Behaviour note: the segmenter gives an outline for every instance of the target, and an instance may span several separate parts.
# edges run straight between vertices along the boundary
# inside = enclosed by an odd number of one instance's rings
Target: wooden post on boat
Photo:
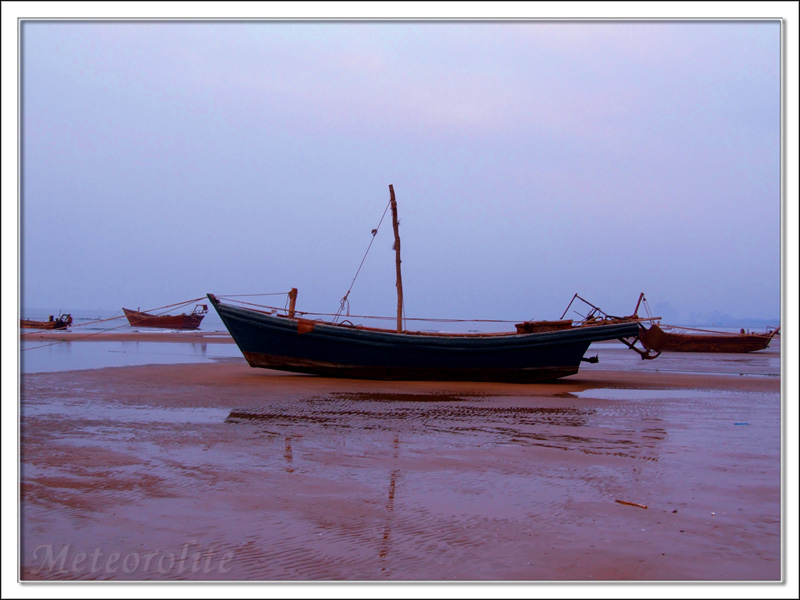
[[[395,242],[394,246],[396,258],[396,271],[397,303],[397,332],[401,333],[403,328],[402,325],[403,299],[401,267],[400,248],[399,226],[397,210],[397,205],[393,188],[393,185],[389,184],[390,198],[390,202],[392,214]]]
[[[298,291],[296,288],[292,288],[288,294],[289,298],[289,302],[288,317],[293,318],[295,314],[295,308]]]
[[[634,311],[633,316],[638,316],[638,310],[641,304],[644,299],[644,293],[642,292],[639,297],[636,307]]]

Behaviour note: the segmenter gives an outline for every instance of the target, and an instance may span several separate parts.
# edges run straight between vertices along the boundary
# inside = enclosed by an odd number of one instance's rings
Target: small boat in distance
[[[705,352],[728,353],[746,353],[766,349],[772,339],[779,331],[780,327],[770,332],[762,333],[747,333],[743,330],[739,333],[729,333],[664,326],[668,331],[654,323],[649,329],[644,329],[640,332],[639,337],[641,344],[649,350],[660,352],[664,351],[673,352]],[[672,330],[690,331],[694,333],[685,333]]]
[[[129,323],[133,327],[141,327],[171,329],[188,330],[193,330],[198,328],[201,322],[209,310],[206,304],[197,304],[192,313],[177,315],[155,315],[144,312],[136,311],[124,308],[122,309]]]
[[[73,320],[70,314],[64,314],[55,319],[51,314],[48,321],[40,321],[20,319],[20,328],[40,329],[45,330],[54,330],[65,329],[72,324]]]
[[[533,382],[556,379],[577,373],[581,362],[598,362],[596,357],[586,359],[584,355],[592,342],[619,339],[632,347],[642,326],[635,321],[575,326],[571,320],[547,321],[527,321],[516,325],[517,330],[500,333],[443,333],[408,331],[404,327],[400,248],[396,202],[393,188],[390,184],[389,189],[395,241],[395,260],[397,275],[397,327],[393,330],[355,325],[349,321],[336,322],[340,312],[329,322],[297,317],[295,309],[297,290],[293,288],[289,295],[289,305],[284,314],[266,307],[256,309],[231,305],[208,293],[208,298],[251,367],[274,369],[327,376],[366,379],[395,380],[490,381]],[[342,307],[347,301],[349,289],[342,301]]]

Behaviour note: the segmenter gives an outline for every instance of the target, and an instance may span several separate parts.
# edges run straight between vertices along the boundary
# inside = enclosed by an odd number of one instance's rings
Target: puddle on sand
[[[142,406],[138,407],[122,406],[91,406],[87,411],[87,406],[83,404],[66,405],[27,404],[22,407],[22,414],[23,418],[40,417],[61,417],[86,419],[96,421],[110,421],[118,423],[167,423],[206,424],[223,423],[230,412],[226,409],[206,408],[177,408],[173,409]]]
[[[716,390],[674,389],[636,389],[598,388],[596,389],[590,389],[578,392],[570,392],[572,396],[580,398],[588,398],[608,400],[642,400],[665,399],[688,399],[711,398],[719,397],[720,392]],[[725,392],[729,395],[733,392]]]
[[[235,344],[219,344],[199,342],[186,343],[170,342],[150,342],[128,341],[121,342],[103,341],[85,341],[44,343],[24,341],[20,345],[20,371],[25,374],[146,365],[151,364],[173,364],[206,363],[233,360],[243,360],[241,353]]]
[[[486,395],[471,393],[458,394],[438,393],[430,393],[426,394],[383,392],[331,392],[326,400],[342,400],[365,401],[388,402],[463,402],[473,398],[483,399]]]

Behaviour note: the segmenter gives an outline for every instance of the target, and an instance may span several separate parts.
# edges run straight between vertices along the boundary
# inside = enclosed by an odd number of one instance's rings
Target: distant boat
[[[51,315],[48,321],[20,320],[20,327],[25,328],[48,330],[52,330],[65,329],[72,324],[73,320],[70,314],[61,315],[56,319]]]
[[[638,316],[639,307],[643,306],[650,313],[644,294],[642,292],[632,315],[621,317],[609,316],[597,307],[576,294],[562,317],[564,316],[574,300],[579,299],[592,309],[581,323],[582,325],[603,324],[636,321],[643,323],[638,340],[647,352],[643,355],[636,347],[631,348],[641,354],[644,358],[655,358],[662,352],[697,352],[744,353],[761,350],[767,348],[772,338],[779,333],[780,328],[764,333],[730,333],[704,330],[660,324],[661,317],[649,317],[643,318]],[[652,322],[649,328],[643,326],[646,321]]]
[[[124,308],[122,309],[131,326],[140,327],[172,329],[187,330],[193,330],[198,328],[201,322],[208,311],[207,304],[198,304],[191,314],[171,315],[155,315],[144,312],[136,311]]]
[[[744,353],[766,349],[774,336],[778,333],[780,328],[764,333],[730,333],[705,331],[686,328],[677,328],[687,331],[691,331],[696,333],[683,333],[671,331],[665,331],[658,324],[654,324],[648,329],[643,329],[639,335],[640,342],[646,348],[653,351],[737,353]]]
[[[400,273],[400,243],[394,189],[389,185],[395,240],[398,304],[396,330],[357,326],[347,321],[340,323],[311,320],[295,316],[296,288],[289,295],[289,306],[285,314],[230,305],[208,293],[208,298],[251,367],[263,368],[338,377],[391,380],[445,380],[533,382],[561,378],[578,372],[581,361],[596,362],[596,358],[585,359],[584,355],[592,342],[637,337],[641,328],[638,322],[630,322],[573,326],[572,321],[530,321],[518,324],[516,332],[496,333],[436,333],[406,331],[402,321],[402,281]]]

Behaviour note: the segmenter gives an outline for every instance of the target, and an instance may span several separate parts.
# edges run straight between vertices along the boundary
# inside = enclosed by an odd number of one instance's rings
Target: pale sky
[[[719,311],[738,317],[779,320],[781,293],[781,28],[778,20],[742,22],[78,22],[25,22],[22,35],[21,306],[76,307],[156,307],[212,293],[223,295],[299,290],[298,309],[334,313],[354,274],[394,187],[400,210],[405,302],[407,316],[499,319],[558,318],[575,292],[614,314],[632,312],[639,292],[683,315]],[[350,297],[352,313],[392,315],[395,305],[391,223],[385,220]]]

